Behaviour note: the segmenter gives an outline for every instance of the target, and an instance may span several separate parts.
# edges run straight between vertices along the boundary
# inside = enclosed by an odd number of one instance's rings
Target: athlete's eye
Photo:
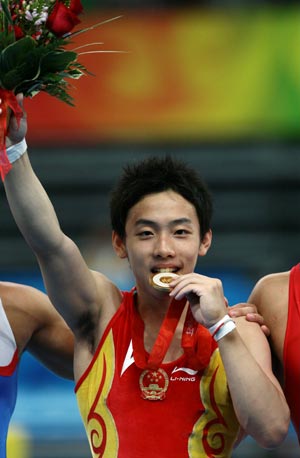
[[[181,228],[182,229],[178,229],[175,231],[175,235],[182,236],[188,235],[191,232],[185,229]]]
[[[153,236],[153,232],[149,230],[142,230],[144,231],[139,231],[137,234],[138,237],[143,239],[152,237]]]

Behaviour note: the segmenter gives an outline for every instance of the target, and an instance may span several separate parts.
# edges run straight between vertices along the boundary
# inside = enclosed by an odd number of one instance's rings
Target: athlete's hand
[[[169,295],[177,300],[180,300],[185,297],[190,304],[193,315],[197,322],[208,328],[212,326],[226,315],[227,312],[226,303],[224,296],[222,283],[219,279],[207,277],[196,273],[189,274],[183,275],[175,279],[170,284],[172,290]]]

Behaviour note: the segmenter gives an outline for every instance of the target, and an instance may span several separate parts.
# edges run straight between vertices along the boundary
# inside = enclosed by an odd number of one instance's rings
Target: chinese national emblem
[[[141,395],[143,399],[156,401],[157,400],[161,400],[165,399],[166,393],[169,383],[169,379],[167,373],[163,369],[159,368],[154,370],[148,369],[144,370],[141,375],[139,381],[141,391]]]

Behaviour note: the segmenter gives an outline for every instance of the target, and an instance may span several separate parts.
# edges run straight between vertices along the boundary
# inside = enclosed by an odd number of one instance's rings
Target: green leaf
[[[13,90],[23,81],[33,80],[38,77],[40,70],[40,52],[37,47],[34,40],[30,37],[25,37],[10,45],[1,52],[0,57],[0,82],[2,87],[6,89]]]
[[[73,69],[69,71],[68,70],[67,77],[68,77],[72,79],[78,79],[85,74],[81,70]]]
[[[13,32],[3,31],[1,32],[0,33],[0,52],[15,41],[15,37]]]
[[[30,37],[25,37],[13,43],[8,46],[1,52],[0,59],[0,72],[3,73],[10,70],[16,66],[28,61],[28,54],[35,49],[36,45],[34,40]]]
[[[48,93],[50,95],[55,97],[68,104],[72,106],[74,106],[73,99],[66,91],[64,87],[63,86],[55,85],[54,86],[50,85],[44,89],[44,92]]]
[[[44,56],[41,61],[41,73],[47,72],[49,73],[53,72],[54,73],[59,72],[64,70],[74,61],[75,61],[77,56],[75,52],[67,51],[51,51]]]
[[[1,6],[6,19],[7,20],[9,24],[13,25],[13,21],[11,15],[6,1],[2,0],[1,1]]]

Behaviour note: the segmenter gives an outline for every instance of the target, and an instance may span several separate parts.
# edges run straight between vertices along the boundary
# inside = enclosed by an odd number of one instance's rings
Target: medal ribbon
[[[167,313],[163,321],[156,340],[150,353],[147,357],[144,347],[144,324],[136,309],[134,303],[134,316],[132,330],[133,352],[135,362],[137,366],[143,369],[147,368],[152,369],[157,369],[163,361],[175,332],[178,323],[186,303],[186,300],[182,301],[172,301],[169,306]]]
[[[152,349],[148,357],[144,349],[144,324],[134,305],[134,318],[132,324],[132,332],[133,354],[136,365],[140,368],[145,369],[158,369],[162,362],[167,352],[174,335],[177,326],[183,311],[186,304],[186,300],[179,301],[173,300],[170,304]],[[192,314],[190,307],[188,308],[182,335],[182,347],[192,368],[200,370],[207,366],[211,353],[212,339],[207,329],[197,323]],[[201,337],[201,348],[196,346]]]
[[[13,112],[19,127],[19,124],[23,114],[21,109],[16,98],[15,94],[11,91],[0,88],[0,97],[2,101],[1,107],[3,112],[0,115],[0,173],[3,182],[6,175],[12,167],[7,156],[5,140],[7,133],[7,121],[9,112],[9,108]]]
[[[190,307],[188,307],[187,313],[185,321],[184,326],[182,337],[182,347],[187,357],[189,365],[196,370],[202,370],[208,365],[211,355],[213,349],[217,347],[217,345],[207,329],[203,326],[198,323],[193,316],[192,312]]]

